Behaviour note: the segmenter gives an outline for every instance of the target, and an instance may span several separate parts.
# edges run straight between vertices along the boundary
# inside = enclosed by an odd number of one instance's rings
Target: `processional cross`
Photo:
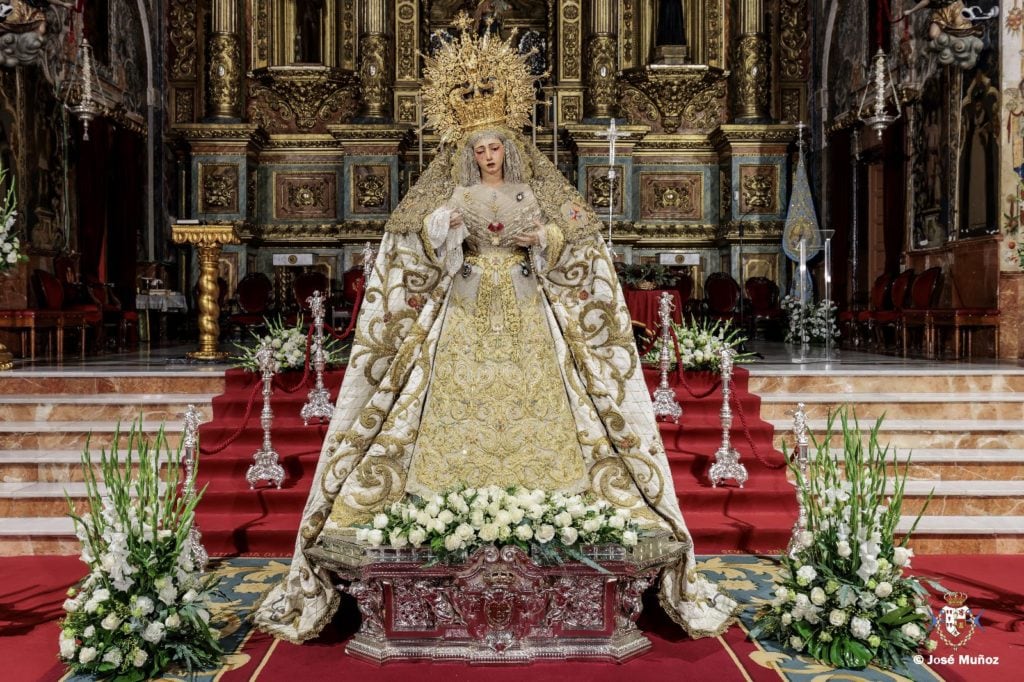
[[[598,136],[607,139],[609,144],[609,150],[608,155],[609,163],[607,176],[609,180],[608,232],[607,246],[610,252],[612,246],[612,237],[613,215],[615,192],[615,180],[616,176],[615,161],[616,143],[618,139],[623,139],[629,136],[629,132],[619,132],[616,124],[616,120],[612,117],[608,129],[602,133],[598,133]]]

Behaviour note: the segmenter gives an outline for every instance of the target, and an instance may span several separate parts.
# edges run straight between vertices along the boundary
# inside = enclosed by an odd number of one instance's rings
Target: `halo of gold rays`
[[[531,112],[535,102],[534,81],[526,62],[531,53],[520,55],[513,45],[514,33],[505,41],[486,33],[481,37],[471,30],[472,20],[463,11],[452,24],[461,31],[459,36],[441,47],[433,57],[425,55],[423,98],[425,116],[443,143],[459,141],[468,133],[481,126],[497,124],[518,133],[531,119]]]

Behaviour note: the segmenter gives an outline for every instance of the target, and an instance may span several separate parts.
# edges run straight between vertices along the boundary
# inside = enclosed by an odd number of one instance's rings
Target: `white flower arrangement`
[[[881,420],[871,429],[865,448],[856,422],[849,424],[844,410],[830,417],[825,437],[814,445],[806,481],[797,466],[793,466],[807,514],[806,546],[793,557],[783,555],[781,576],[776,579],[775,598],[759,610],[751,636],[771,637],[825,664],[839,668],[860,669],[874,663],[893,670],[904,665],[907,657],[924,648],[934,648],[934,642],[925,640],[932,617],[925,590],[917,579],[904,575],[914,554],[907,544],[917,522],[898,544],[893,537],[900,513],[909,460],[900,469],[895,456],[878,444],[877,435]],[[845,445],[842,457],[832,452],[830,445],[834,421],[839,416]],[[898,472],[890,479],[888,468],[894,466]]]
[[[14,177],[10,175],[10,182],[6,193],[0,203],[0,273],[13,267],[20,261],[26,259],[21,253],[21,243],[14,230],[17,216]],[[8,172],[0,163],[0,187],[2,187],[9,176]]]
[[[477,548],[486,545],[515,545],[531,553],[543,563],[560,563],[565,556],[590,563],[577,548],[583,545],[617,544],[629,547],[638,544],[640,528],[628,509],[617,508],[603,500],[595,500],[587,496],[527,489],[516,486],[505,488],[492,486],[478,488],[460,487],[427,498],[413,497],[392,504],[373,518],[372,523],[357,529],[356,540],[371,546],[429,548],[438,560],[451,563],[462,561]]]
[[[781,307],[787,315],[788,324],[785,339],[785,343],[802,344],[824,344],[829,337],[834,340],[839,338],[840,333],[837,321],[837,306],[833,301],[825,299],[817,303],[809,302],[805,305],[801,304],[800,299],[786,295],[781,302]]]
[[[721,351],[726,348],[739,349],[748,340],[739,329],[734,329],[729,321],[711,320],[698,320],[691,318],[688,323],[680,325],[673,323],[673,328],[679,343],[679,349],[683,368],[687,370],[708,370],[716,372],[720,370]],[[659,363],[662,342],[660,336],[651,349],[642,359],[642,363],[654,365]],[[734,358],[734,363],[754,363],[755,353],[738,353]],[[674,347],[671,352],[674,357],[675,353]]]
[[[82,546],[81,558],[91,571],[67,593],[59,638],[59,657],[75,673],[124,682],[158,678],[171,665],[193,672],[216,666],[222,655],[216,631],[209,626],[210,614],[205,603],[219,580],[215,575],[202,577],[193,560],[188,539],[198,495],[187,501],[177,493],[182,481],[178,453],[167,448],[162,429],[153,444],[140,434],[141,423],[129,432],[126,461],[120,463],[118,453],[121,434],[115,434],[114,446],[94,463],[88,450],[83,453],[82,462],[88,497],[88,511],[81,514],[70,500],[70,514]],[[94,464],[98,464],[104,482],[98,484]]]
[[[287,327],[280,318],[267,321],[268,334],[261,337],[254,332],[250,332],[257,343],[251,346],[235,345],[240,354],[232,358],[236,366],[254,372],[260,371],[256,353],[265,341],[269,341],[274,350],[275,372],[304,368],[308,336],[308,326],[299,316],[294,327]],[[336,366],[344,363],[347,345],[325,334],[324,346],[327,366]]]

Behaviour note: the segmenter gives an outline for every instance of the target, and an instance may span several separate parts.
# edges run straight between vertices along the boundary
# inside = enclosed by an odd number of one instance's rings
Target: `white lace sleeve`
[[[444,263],[446,270],[450,273],[456,273],[463,265],[463,250],[462,245],[469,232],[464,224],[458,229],[450,229],[449,224],[453,209],[442,205],[426,218],[426,234],[431,246],[435,249],[438,259]]]

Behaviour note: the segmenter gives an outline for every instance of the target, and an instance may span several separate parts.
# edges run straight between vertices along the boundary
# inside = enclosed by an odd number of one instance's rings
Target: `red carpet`
[[[783,469],[771,469],[759,460],[781,464],[783,456],[772,448],[773,426],[759,419],[760,399],[747,391],[748,371],[737,367],[733,387],[733,426],[730,439],[751,476],[742,491],[731,481],[716,489],[708,483],[707,472],[721,441],[721,389],[710,375],[689,376],[675,388],[684,412],[680,424],[663,423],[662,432],[680,502],[698,553],[777,553],[785,548],[796,513],[795,499]],[[274,414],[273,443],[288,474],[283,489],[249,490],[244,475],[263,439],[258,417],[262,404],[258,389],[250,417],[239,437],[223,451],[201,457],[198,486],[209,485],[198,509],[198,520],[208,549],[212,555],[255,555],[280,556],[289,555],[326,429],[326,425],[303,426],[298,414],[307,397],[308,387],[288,393],[301,377],[285,375],[271,397]],[[227,375],[226,392],[214,400],[212,420],[199,429],[204,452],[217,447],[240,429],[257,378],[254,374],[231,369]],[[330,373],[325,382],[335,398],[343,372]],[[649,386],[657,386],[657,373],[645,371]]]

